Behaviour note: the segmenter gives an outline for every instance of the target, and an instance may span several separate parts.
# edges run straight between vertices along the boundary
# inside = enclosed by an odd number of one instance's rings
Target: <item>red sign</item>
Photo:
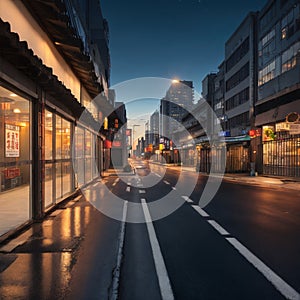
[[[259,136],[261,136],[261,129],[253,129],[249,130],[249,131],[248,135],[252,138]]]
[[[110,149],[112,146],[112,142],[109,140],[105,140],[104,142],[104,146],[106,149]]]
[[[113,141],[112,144],[113,147],[121,147],[122,145],[121,141]]]

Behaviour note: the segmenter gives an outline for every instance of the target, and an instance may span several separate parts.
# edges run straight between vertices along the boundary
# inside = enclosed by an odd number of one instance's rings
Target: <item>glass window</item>
[[[75,173],[77,178],[77,182],[79,187],[85,183],[85,170],[84,151],[84,129],[80,127],[76,127],[75,130],[75,160],[74,165]]]
[[[31,112],[31,105],[28,100],[1,86],[0,87],[0,136],[1,140],[0,147],[0,236],[10,230],[20,225],[30,219],[30,193],[31,171]]]
[[[283,73],[293,68],[297,65],[297,56],[299,55],[300,51],[300,42],[297,42],[288,49],[282,53],[281,60],[282,58],[282,73]]]
[[[86,130],[85,131],[85,177],[86,175],[85,180],[86,183],[92,180],[92,170],[91,166],[92,160],[92,135],[90,131]]]
[[[53,185],[54,181],[53,179],[55,175],[53,172],[53,148],[54,150],[53,143],[53,118],[54,114],[47,110],[45,112],[45,161],[46,159],[45,168],[45,206],[46,208],[53,204],[54,199],[53,198]]]

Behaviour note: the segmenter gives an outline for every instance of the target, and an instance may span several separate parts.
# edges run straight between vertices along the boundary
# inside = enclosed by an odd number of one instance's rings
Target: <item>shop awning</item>
[[[250,141],[251,139],[249,135],[242,135],[242,136],[226,137],[225,137],[224,141],[227,143],[245,142]]]
[[[66,60],[73,70],[75,74],[80,80],[92,98],[93,98],[103,91],[103,86],[98,82],[98,78],[95,72],[94,65],[90,58],[90,56],[85,53],[83,43],[81,39],[77,34],[71,25],[72,23],[69,16],[68,16],[66,7],[63,1],[53,0],[22,0],[22,1],[45,31],[56,46],[60,53]]]
[[[45,66],[40,58],[38,58],[28,46],[26,42],[21,42],[19,38],[18,34],[11,32],[10,25],[9,23],[5,22],[0,17],[0,56],[11,64],[32,80],[38,83],[47,93],[51,99],[50,99],[53,104],[71,116],[78,120],[85,109],[77,100],[71,92],[71,90],[66,88],[64,84],[52,73],[52,69]],[[87,125],[97,128],[96,122],[90,113],[87,112],[85,119]]]

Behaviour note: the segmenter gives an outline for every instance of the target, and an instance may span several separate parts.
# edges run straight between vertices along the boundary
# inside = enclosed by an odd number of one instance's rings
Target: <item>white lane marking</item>
[[[126,189],[126,192],[130,192],[130,187],[129,185]]]
[[[208,220],[208,223],[216,230],[222,235],[229,235],[229,233],[220,225],[215,221],[213,220]]]
[[[145,199],[141,199],[142,205],[148,232],[150,242],[154,261],[157,275],[161,294],[163,300],[174,300],[174,297],[169,278],[163,257],[161,251],[156,235],[148,207]]]
[[[146,193],[146,191],[144,190],[139,190],[139,193],[142,194]]]
[[[154,175],[160,178],[161,178],[161,175],[160,175],[156,173],[154,173]]]
[[[193,199],[192,201],[188,196],[181,196],[186,202],[193,203]]]
[[[287,283],[280,277],[271,269],[266,265],[257,257],[252,253],[243,245],[236,239],[234,238],[226,238],[227,241],[242,255],[257,269],[269,280],[282,295],[288,299],[293,300],[299,300],[300,298],[300,294]]]
[[[115,181],[116,183],[119,182],[120,178],[117,178]]]
[[[131,186],[133,184],[130,182],[128,182],[127,185]]]
[[[122,220],[119,237],[119,245],[117,257],[117,262],[115,270],[114,268],[112,284],[111,295],[109,298],[113,300],[117,300],[119,295],[118,296],[120,277],[121,264],[122,260],[124,243],[125,235],[126,220],[128,204],[128,201],[124,201]]]
[[[114,186],[116,185],[116,182],[115,182],[111,185]]]
[[[164,180],[163,182],[168,185],[170,185],[170,183],[169,182]]]
[[[176,188],[174,187],[171,188],[174,190],[176,190]]]
[[[209,217],[209,215],[202,209],[197,205],[192,205],[193,208],[203,217]]]

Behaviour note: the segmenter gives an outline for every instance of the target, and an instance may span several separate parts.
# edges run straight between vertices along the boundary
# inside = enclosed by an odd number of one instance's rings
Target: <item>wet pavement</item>
[[[107,299],[109,294],[113,271],[115,266],[118,246],[118,239],[121,223],[104,216],[82,197],[79,197],[60,207],[51,214],[42,223],[35,223],[26,231],[19,236],[0,247],[0,299]],[[95,266],[94,273],[89,272],[91,265]]]

